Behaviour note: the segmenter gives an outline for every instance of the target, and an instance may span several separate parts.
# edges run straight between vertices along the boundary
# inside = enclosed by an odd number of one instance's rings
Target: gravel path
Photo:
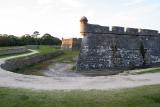
[[[109,76],[87,77],[80,76],[60,77],[52,76],[54,77],[48,77],[38,76],[28,75],[18,74],[4,70],[0,68],[0,87],[5,87],[24,88],[28,89],[45,90],[62,90],[66,89],[70,90],[75,89],[81,89],[85,90],[94,89],[98,89],[105,90],[112,89],[127,88],[140,86],[147,85],[160,84],[160,73],[145,74],[139,75],[130,75],[132,74],[124,75],[124,74]],[[33,51],[32,49],[32,53],[21,55],[9,57],[1,59],[0,60],[0,64],[4,63],[7,59],[23,56],[25,56],[37,53],[37,51]]]

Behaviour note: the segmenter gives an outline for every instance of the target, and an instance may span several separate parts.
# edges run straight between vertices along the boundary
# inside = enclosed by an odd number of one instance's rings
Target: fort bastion
[[[88,23],[88,19],[86,17],[82,17],[80,21],[80,32],[83,37],[81,45],[80,53],[79,58],[77,62],[77,71],[82,71],[80,72],[86,71],[99,70],[103,70],[107,72],[108,69],[114,69],[118,70],[123,69],[130,69],[142,67],[147,66],[151,66],[160,65],[160,35],[157,30],[144,29],[130,28],[126,28],[117,26],[113,26],[110,31],[109,26],[102,26]]]

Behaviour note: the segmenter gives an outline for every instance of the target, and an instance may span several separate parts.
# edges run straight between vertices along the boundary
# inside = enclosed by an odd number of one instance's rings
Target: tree
[[[37,31],[35,31],[34,33],[33,31],[32,37],[35,38],[36,43],[37,47],[38,48],[39,48],[38,43],[38,37],[37,39],[38,35],[39,35],[41,34]]]
[[[25,45],[35,45],[36,43],[35,37],[34,39],[31,35],[28,34],[23,35],[20,39],[22,44]]]
[[[61,40],[50,35],[50,34],[47,33],[45,34],[41,37],[41,44],[46,45],[59,45],[61,42]]]
[[[5,34],[4,35],[0,35],[0,46],[17,46],[22,45],[20,43],[20,39],[17,37],[13,35],[9,35]]]
[[[33,32],[32,36],[33,38],[37,38],[39,34],[40,35],[41,34],[37,31],[36,31],[34,32]]]
[[[45,45],[59,45],[61,44],[61,40],[58,38],[56,38],[47,33],[45,34],[40,38],[38,38],[39,32],[37,31],[35,31],[32,35],[26,34],[21,37],[17,37],[13,35],[9,35],[5,34],[1,35],[3,34],[0,34],[0,46],[15,46],[30,45],[36,45],[40,44]]]
[[[53,45],[54,43],[53,39],[55,38],[51,36],[51,35],[47,33],[45,34],[41,37],[41,44],[46,45]]]
[[[140,52],[142,56],[143,61],[143,65],[147,64],[146,63],[145,57],[146,55],[146,50],[145,50],[143,42],[141,42],[140,45]]]

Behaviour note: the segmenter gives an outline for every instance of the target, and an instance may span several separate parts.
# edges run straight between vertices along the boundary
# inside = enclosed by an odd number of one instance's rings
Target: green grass
[[[56,58],[57,62],[66,63],[75,63],[76,57],[78,57],[79,53],[79,51],[75,51],[63,50],[64,54]]]
[[[151,68],[145,69],[141,71],[136,73],[136,74],[140,74],[151,73],[156,73],[160,72],[160,67],[154,67],[156,68]]]
[[[44,45],[39,46],[39,49],[36,50],[39,51],[40,54],[44,54],[53,52],[57,50],[60,50],[55,48],[52,46],[45,45],[47,46]]]
[[[130,89],[117,90],[107,91],[94,90],[86,91],[79,90],[69,91],[35,91],[20,89],[0,88],[0,107],[160,107],[160,85],[155,85],[153,86],[146,86]]]

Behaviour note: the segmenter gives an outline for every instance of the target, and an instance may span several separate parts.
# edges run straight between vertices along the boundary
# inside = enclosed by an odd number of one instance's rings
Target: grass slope
[[[34,91],[28,90],[18,89],[0,88],[0,107],[160,107],[160,85],[156,85],[152,86],[146,86],[130,89],[119,90],[107,91],[94,90],[88,91],[77,90],[73,91]]]
[[[43,70],[49,67],[47,66],[50,64],[50,60],[49,60],[47,61],[46,61],[36,64],[29,66],[28,66],[25,68],[20,69],[15,71],[16,73],[20,73],[28,75],[33,75],[44,76],[43,72],[40,70]],[[68,51],[64,50],[63,52],[65,53],[61,55],[56,58],[54,58],[55,61],[60,63],[76,63],[74,59],[74,58],[78,56],[79,52],[77,51]],[[74,71],[75,69],[75,65],[73,64],[73,67],[70,69]],[[42,50],[41,48],[41,51],[45,52],[41,52],[42,53],[46,52],[45,50],[46,50],[44,46],[44,49],[44,50]]]
[[[12,48],[16,48],[19,47],[17,48],[21,47],[25,47],[23,46],[3,46],[5,47],[0,47],[0,49],[5,49]]]
[[[47,46],[43,45],[41,45],[40,44],[39,49],[36,50],[39,51],[40,54],[44,54],[54,52],[57,50],[60,50],[53,47],[54,46],[50,46],[46,45]]]
[[[42,55],[40,54],[45,54],[57,51],[60,49],[56,49],[52,46],[45,45],[47,46],[43,45],[40,45],[38,49],[36,50],[40,53],[33,54],[28,56],[24,56],[15,58],[8,59],[10,60],[14,60],[17,59],[26,58],[31,56]]]
[[[28,75],[35,75],[44,76],[44,74],[40,71],[47,68],[50,62],[50,60],[47,60],[49,61],[45,61],[37,64],[30,65],[32,66],[28,66],[25,68],[23,68],[15,71],[13,72],[20,73]],[[75,63],[75,56],[76,58],[79,54],[79,51],[72,51],[66,50],[62,50],[63,52],[63,54],[53,59],[57,62],[62,63]],[[39,54],[44,54],[52,52],[59,50],[61,49],[57,49],[52,46],[40,46],[39,50],[38,48]],[[19,58],[23,58],[25,57],[21,57]],[[74,66],[73,64],[73,68],[74,70]],[[13,58],[16,59],[18,58]],[[11,60],[13,60],[12,58]]]
[[[155,68],[150,68],[142,70],[141,71],[136,73],[136,74],[140,74],[151,73],[156,73],[160,72],[160,67],[153,67]]]
[[[40,71],[48,67],[50,60],[46,60],[48,61],[44,61],[40,63],[31,65],[23,68],[22,69],[18,69],[15,71],[13,72],[20,73],[28,75],[36,75],[43,76],[43,73]],[[36,55],[34,56],[42,54],[47,54],[53,52],[59,51],[61,49],[57,49],[52,46],[49,46],[45,45],[47,46],[42,45],[36,50],[40,52],[33,55]],[[13,58],[9,60],[13,60],[17,59],[31,57],[29,56],[22,56],[24,57]]]
[[[32,52],[28,50],[27,52],[19,53],[14,54],[4,55],[0,56],[0,58],[6,58],[7,57],[20,55],[30,53]]]
[[[79,52],[80,51],[73,51],[67,50],[63,50],[64,54],[60,56],[55,59],[57,62],[64,63],[75,63],[76,59],[77,56],[78,58]]]

